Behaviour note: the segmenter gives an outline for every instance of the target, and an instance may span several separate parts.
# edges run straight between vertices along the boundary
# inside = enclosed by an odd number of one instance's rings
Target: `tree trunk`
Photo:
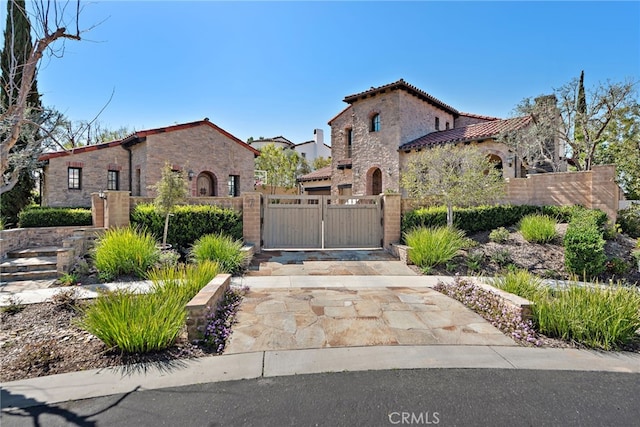
[[[451,228],[453,227],[453,207],[449,202],[447,205],[447,226]]]
[[[168,226],[170,213],[167,213],[165,219],[164,231],[163,236],[162,247],[165,248],[166,248],[166,243],[168,231]]]

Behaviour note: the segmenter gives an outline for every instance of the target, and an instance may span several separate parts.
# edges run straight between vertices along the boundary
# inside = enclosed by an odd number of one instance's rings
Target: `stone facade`
[[[117,171],[119,180],[117,190],[130,192],[132,196],[145,197],[155,197],[154,191],[150,187],[160,179],[165,162],[169,162],[174,169],[188,171],[191,197],[229,196],[229,179],[233,181],[236,196],[245,191],[253,191],[254,159],[258,152],[232,135],[207,120],[138,132],[120,141],[79,148],[72,152],[49,153],[40,158],[45,161],[42,202],[46,206],[91,206],[91,194],[108,189],[108,171]],[[79,189],[68,189],[68,171],[70,167],[81,168],[81,184]]]
[[[410,146],[415,141],[421,141],[426,135],[437,136],[443,141],[437,141],[435,145],[450,142],[455,143],[476,144],[497,162],[505,178],[520,176],[520,163],[506,145],[497,142],[496,138],[501,130],[512,130],[517,126],[527,125],[524,121],[506,120],[460,112],[401,80],[400,81],[346,97],[344,101],[350,105],[328,122],[331,128],[332,166],[331,193],[335,195],[347,194],[366,195],[388,192],[396,193],[400,192],[401,173],[411,157],[421,150],[433,145],[431,141],[422,145]],[[486,127],[495,131],[489,135],[479,125],[490,122],[496,126]],[[379,118],[379,129],[372,129],[372,119],[377,114]],[[447,140],[449,134],[452,140]]]

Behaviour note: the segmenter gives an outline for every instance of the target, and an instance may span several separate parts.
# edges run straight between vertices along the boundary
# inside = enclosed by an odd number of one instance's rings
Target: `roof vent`
[[[208,119],[210,118],[206,117],[205,116],[204,121],[208,121],[207,122],[210,120]]]

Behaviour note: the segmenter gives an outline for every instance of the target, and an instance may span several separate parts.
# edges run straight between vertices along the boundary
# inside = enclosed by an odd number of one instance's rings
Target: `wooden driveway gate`
[[[383,235],[382,214],[382,196],[311,196],[269,195],[265,197],[263,215],[263,249],[316,249],[381,248]]]

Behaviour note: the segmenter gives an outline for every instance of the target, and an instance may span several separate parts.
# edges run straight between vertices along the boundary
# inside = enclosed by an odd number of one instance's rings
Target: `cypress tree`
[[[582,142],[585,140],[584,135],[584,130],[583,126],[587,110],[586,100],[584,86],[584,69],[581,72],[579,83],[577,104],[576,107],[576,117],[574,131],[574,140]]]
[[[25,0],[9,0],[7,4],[7,17],[4,35],[4,47],[0,55],[0,63],[2,74],[2,80],[0,96],[0,101],[4,109],[8,108],[10,99],[16,99],[22,76],[22,69],[30,54],[32,48],[31,27],[26,11]],[[35,180],[33,176],[33,171],[24,169],[20,174],[18,183],[13,189],[0,195],[0,214],[7,224],[17,225],[18,213],[26,206],[32,202],[32,191],[35,185]],[[41,111],[40,96],[38,92],[36,78],[27,97],[27,106],[33,111]],[[20,139],[13,148],[11,152],[18,152],[27,145],[26,139]],[[12,54],[16,62],[12,64],[11,59]],[[8,81],[13,79],[13,85]],[[11,93],[6,91],[11,89]]]

